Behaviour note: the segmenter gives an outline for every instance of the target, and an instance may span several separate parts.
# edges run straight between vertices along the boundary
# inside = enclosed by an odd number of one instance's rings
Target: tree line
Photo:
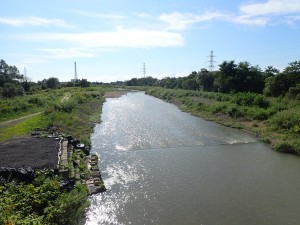
[[[223,61],[219,66],[219,70],[211,72],[204,68],[197,72],[195,71],[185,77],[166,77],[160,80],[151,77],[139,78],[134,78],[125,82],[126,86],[158,86],[173,89],[202,90],[212,92],[230,93],[245,92],[259,93],[274,97],[283,96],[288,95],[292,97],[300,97],[300,61],[296,61],[289,63],[287,67],[281,72],[273,66],[268,66],[264,71],[258,66],[251,65],[248,61],[236,63],[233,59],[230,61]]]
[[[33,90],[38,89],[45,89],[49,88],[53,89],[61,87],[71,87],[78,86],[83,87],[87,87],[91,84],[85,79],[78,80],[75,82],[60,82],[58,78],[52,77],[45,79],[41,80],[43,81],[33,82],[28,78],[24,75],[20,73],[17,67],[9,65],[2,59],[0,62],[0,96],[7,98],[11,98],[17,96],[22,96],[32,92]]]
[[[287,67],[280,71],[273,66],[269,66],[263,70],[258,66],[253,66],[247,61],[237,63],[233,60],[229,61],[223,61],[219,66],[219,70],[211,72],[204,68],[197,72],[195,71],[184,77],[166,77],[161,79],[157,79],[150,76],[142,78],[133,78],[123,83],[128,86],[158,86],[173,89],[200,90],[212,92],[230,93],[245,92],[262,93],[268,96],[276,97],[281,96],[300,97],[300,61],[296,61],[289,63]],[[78,80],[75,82],[60,82],[58,78],[52,77],[37,82],[33,82],[25,76],[19,72],[18,67],[6,64],[5,60],[0,60],[0,96],[8,98],[25,95],[27,93],[31,93],[33,89],[41,89],[78,86],[83,87],[87,87],[91,84],[86,79]]]

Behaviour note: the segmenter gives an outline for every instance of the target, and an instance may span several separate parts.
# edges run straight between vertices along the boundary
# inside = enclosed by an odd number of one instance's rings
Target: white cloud
[[[228,19],[228,20],[238,24],[247,25],[264,26],[269,22],[269,18],[265,17],[256,17],[242,16],[235,16],[237,17],[232,17]]]
[[[89,49],[71,48],[54,48],[52,49],[42,49],[42,51],[43,51],[50,54],[47,58],[51,59],[55,58],[56,59],[75,58],[84,57],[82,58],[92,57],[96,55]]]
[[[254,3],[242,4],[239,9],[241,13],[250,17],[256,16],[267,15],[276,14],[278,15],[283,14],[287,14],[300,12],[300,1],[298,0],[269,0],[263,3]]]
[[[238,12],[227,13],[218,11],[219,12],[208,12],[200,14],[184,13],[175,12],[167,14],[160,14],[159,19],[168,25],[167,30],[182,31],[192,25],[196,23],[201,23],[215,21],[224,21],[238,24],[256,26],[265,26],[271,24],[282,23],[282,21],[290,25],[294,25],[295,22],[299,20],[299,15],[294,15],[300,13],[300,0],[268,0],[262,3],[252,3],[242,4],[239,8]],[[287,17],[282,18],[283,14]]]
[[[153,16],[147,13],[140,13],[135,15],[139,16],[137,17],[148,19],[149,18],[153,18]]]
[[[106,14],[93,12],[89,11],[79,10],[73,10],[70,12],[72,12],[78,15],[83,16],[96,18],[107,19],[118,20],[122,19],[126,19],[128,17],[120,14],[112,13],[110,13]]]
[[[108,32],[77,33],[39,33],[27,35],[22,35],[14,38],[22,40],[41,41],[64,41],[70,43],[70,42],[76,46],[87,48],[120,47],[149,48],[154,47],[161,47],[184,46],[184,39],[181,34],[172,32],[164,31],[151,30],[137,29],[124,29],[121,27],[117,27],[116,31]]]
[[[269,18],[267,17],[259,16],[261,17],[252,17],[248,15],[241,15],[229,14],[217,12],[207,12],[203,14],[199,14],[183,13],[173,12],[175,13],[167,14],[161,14],[159,17],[160,20],[168,24],[167,30],[182,31],[186,29],[190,26],[196,23],[201,23],[215,21],[224,21],[232,23],[240,24],[245,25],[264,26],[269,22]]]
[[[64,27],[71,27],[66,22],[60,19],[50,19],[35,17],[14,18],[8,18],[0,17],[0,23],[12,26],[48,26],[52,25]]]
[[[299,18],[296,14],[300,13],[300,0],[268,0],[262,3],[252,3],[242,4],[239,9],[241,16],[236,18],[236,23],[246,24],[249,22],[253,25],[258,25],[263,26],[269,24],[278,24],[285,23],[289,25],[294,26],[295,22],[299,20]]]
[[[174,13],[168,14],[161,14],[159,17],[160,20],[168,24],[168,30],[172,30],[181,31],[185,29],[190,25],[201,22],[210,21],[223,18],[227,16],[223,14],[216,12],[206,13],[199,15],[198,14],[184,13],[172,12]]]
[[[295,22],[300,21],[300,15],[296,15],[292,16],[288,16],[283,19],[290,25],[293,26],[295,25]]]

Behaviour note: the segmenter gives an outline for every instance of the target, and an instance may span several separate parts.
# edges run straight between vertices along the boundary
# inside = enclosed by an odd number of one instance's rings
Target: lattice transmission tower
[[[209,65],[209,71],[212,72],[213,71],[215,66],[214,67],[214,63],[217,61],[214,61],[214,58],[215,56],[213,51],[211,51],[210,56],[206,56],[210,58],[211,59],[207,62],[211,63]]]

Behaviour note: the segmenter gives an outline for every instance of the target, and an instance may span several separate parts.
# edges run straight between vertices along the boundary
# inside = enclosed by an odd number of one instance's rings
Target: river
[[[116,99],[107,99],[103,107],[102,122],[95,127],[92,139],[93,152],[99,155],[101,173],[108,191],[91,197],[91,205],[87,213],[86,225],[103,224],[133,224],[140,225],[144,224],[179,225],[187,224],[208,225],[296,225],[300,224],[300,158],[295,156],[276,152],[247,132],[222,126],[193,116],[180,110],[175,106],[140,92],[128,94]]]

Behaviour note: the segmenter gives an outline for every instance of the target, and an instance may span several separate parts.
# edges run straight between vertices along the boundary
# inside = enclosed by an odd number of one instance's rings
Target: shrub
[[[257,107],[245,107],[245,111],[248,117],[252,118],[250,119],[261,120],[266,120],[268,119],[270,115],[270,111],[268,111],[268,110]]]
[[[270,125],[274,128],[272,129],[281,129],[293,131],[293,130],[297,131],[298,130],[297,128],[300,124],[300,114],[299,110],[293,109],[289,109],[291,110],[284,110],[275,114],[269,121]]]
[[[293,147],[290,143],[284,142],[280,143],[275,145],[275,150],[281,152],[293,154],[298,154],[298,153]]]
[[[246,106],[258,106],[262,108],[266,108],[269,107],[270,104],[266,97],[262,95],[253,93],[238,93],[234,95],[232,102],[236,103],[237,105]]]
[[[212,113],[217,114],[215,113],[226,112],[227,106],[227,104],[225,103],[214,103],[216,104],[212,104],[209,108],[211,109],[209,109]]]
[[[77,185],[70,192],[62,191],[60,187],[58,178],[52,174],[52,176],[46,175],[42,172],[36,177],[36,181],[31,184],[27,184],[19,183],[21,184],[10,183],[0,186],[0,224],[14,224],[18,225],[25,224],[81,224],[84,217],[84,209],[89,205],[87,197],[88,193],[86,187],[82,185]]]
[[[244,112],[242,111],[240,107],[233,105],[229,106],[227,109],[227,113],[230,117],[234,117],[236,118],[245,116]]]
[[[36,96],[30,96],[28,99],[28,103],[37,105],[38,106],[44,106],[46,102],[46,99],[43,97],[39,95],[34,95]]]

